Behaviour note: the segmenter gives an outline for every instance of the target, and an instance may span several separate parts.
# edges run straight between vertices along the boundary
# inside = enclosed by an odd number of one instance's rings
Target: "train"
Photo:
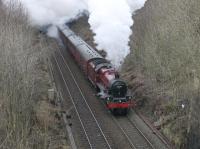
[[[130,109],[132,107],[135,105],[131,95],[128,94],[128,88],[126,84],[120,77],[118,72],[115,68],[111,63],[111,62],[106,59],[103,57],[94,49],[72,31],[68,26],[64,24],[64,25],[57,26],[59,38],[64,46],[69,52],[78,64],[88,79],[95,88],[97,92],[97,96],[104,101],[105,104],[108,110],[110,110],[114,115],[118,114],[122,115],[126,115]]]

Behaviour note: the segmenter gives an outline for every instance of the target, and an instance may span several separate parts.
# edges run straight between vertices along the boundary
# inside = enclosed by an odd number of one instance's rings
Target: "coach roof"
[[[84,60],[87,61],[91,59],[98,58],[104,58],[101,55],[90,46],[78,36],[70,29],[65,25],[60,25],[62,26],[58,26],[58,27],[68,39],[72,42],[74,46],[76,46],[77,49]]]

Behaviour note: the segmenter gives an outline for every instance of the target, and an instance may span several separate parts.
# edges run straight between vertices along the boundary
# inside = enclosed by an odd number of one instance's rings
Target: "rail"
[[[71,70],[60,51],[56,52],[59,54],[62,59],[62,63],[59,64],[59,60],[54,55],[53,58],[54,60],[61,76],[66,88],[74,107],[82,127],[85,135],[89,144],[90,148],[107,148],[111,149],[111,146],[108,141],[97,120],[94,115],[94,114],[91,109],[76,80]],[[69,73],[71,77],[70,76],[71,79],[66,80],[65,76],[63,71],[67,71],[67,73]],[[73,90],[70,86],[69,88],[69,84],[72,85],[73,85]]]

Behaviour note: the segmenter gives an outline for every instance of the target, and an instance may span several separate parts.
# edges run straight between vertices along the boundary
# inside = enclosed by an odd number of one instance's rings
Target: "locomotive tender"
[[[110,62],[104,58],[84,41],[65,25],[60,25],[62,26],[58,26],[58,28],[59,36],[66,49],[69,51],[81,68],[87,77],[97,90],[99,95],[101,99],[103,99],[106,104],[106,107],[110,110],[115,114],[127,114],[128,110],[134,105],[131,99],[132,97],[127,95],[127,87],[126,83],[119,78],[119,74],[118,73]]]

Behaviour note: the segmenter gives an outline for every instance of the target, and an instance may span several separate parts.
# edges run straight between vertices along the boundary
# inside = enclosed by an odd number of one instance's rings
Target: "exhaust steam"
[[[97,50],[105,50],[107,53],[107,58],[118,68],[119,68],[130,51],[129,42],[129,38],[132,33],[131,26],[133,25],[132,14],[137,10],[143,7],[146,0],[15,0],[21,2],[26,9],[29,15],[30,23],[35,26],[46,26],[50,24],[56,25],[58,24],[62,24],[66,22],[70,22],[75,19],[76,19],[86,12],[89,16],[89,23],[91,28],[95,35],[94,40],[97,45]],[[51,31],[50,28],[48,34],[51,36],[56,36],[56,30],[53,26]],[[3,2],[9,4],[12,0],[3,0]]]

